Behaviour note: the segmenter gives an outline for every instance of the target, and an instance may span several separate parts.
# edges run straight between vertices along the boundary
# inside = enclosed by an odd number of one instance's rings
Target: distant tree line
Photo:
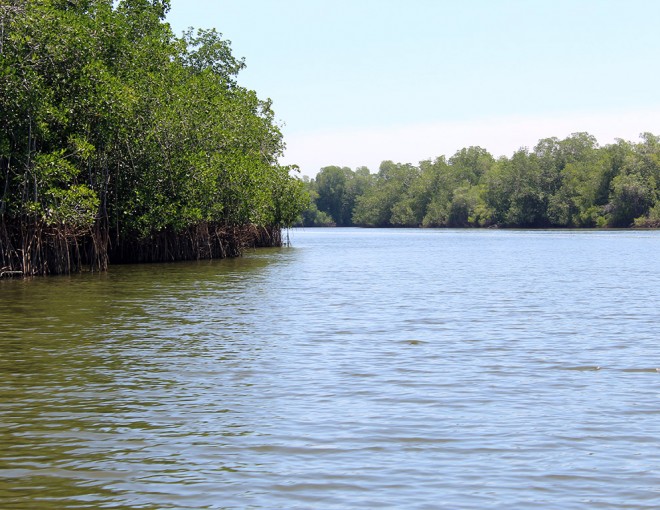
[[[71,272],[86,266],[104,270],[109,262],[157,261],[237,255],[245,244],[279,244],[280,227],[290,225],[308,202],[301,181],[290,176],[290,168],[276,163],[285,147],[269,101],[259,99],[255,92],[239,86],[235,78],[245,63],[231,55],[230,43],[214,30],[200,30],[175,37],[165,19],[170,3],[165,0],[4,0],[0,1],[0,265],[0,273],[42,274]]]
[[[444,156],[421,162],[418,166],[384,161],[375,175],[365,168],[352,169],[333,166],[323,167],[315,178],[305,180],[313,201],[298,223],[305,226],[424,227],[595,227],[660,227],[660,137],[645,132],[637,144],[622,140],[601,147],[589,133],[576,133],[562,140],[553,137],[540,140],[533,150],[522,148],[509,157],[495,158],[481,147],[463,148],[448,159]]]

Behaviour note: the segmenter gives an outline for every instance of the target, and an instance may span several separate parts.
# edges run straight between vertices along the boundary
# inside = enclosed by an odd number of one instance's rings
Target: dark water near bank
[[[492,508],[658,508],[660,502],[660,232],[309,230],[291,232],[293,247],[250,253],[238,260],[162,265],[113,267],[109,274],[0,282],[0,509],[132,508],[158,509],[247,508],[375,509]]]

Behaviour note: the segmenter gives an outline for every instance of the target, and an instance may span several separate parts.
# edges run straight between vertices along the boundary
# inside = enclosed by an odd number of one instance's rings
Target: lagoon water
[[[660,507],[660,231],[540,231],[304,229],[290,232],[292,247],[254,251],[237,260],[113,267],[108,274],[0,281],[0,509],[112,508],[117,509],[404,509],[563,508],[636,509]]]

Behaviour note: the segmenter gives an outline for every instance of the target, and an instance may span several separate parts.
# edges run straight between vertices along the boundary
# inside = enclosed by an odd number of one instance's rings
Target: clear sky
[[[555,136],[562,138],[576,131],[589,131],[604,145],[620,138],[636,141],[642,131],[660,134],[660,0],[174,0],[167,19],[178,36],[186,27],[215,28],[232,42],[233,55],[246,58],[247,67],[239,76],[239,84],[256,91],[261,98],[272,98],[276,116],[282,124],[287,148],[283,163],[297,163],[304,174],[314,176],[323,165],[368,166],[374,173],[382,160],[409,163],[454,153],[465,146],[480,145],[496,156],[509,155],[522,146],[533,147],[540,138]]]

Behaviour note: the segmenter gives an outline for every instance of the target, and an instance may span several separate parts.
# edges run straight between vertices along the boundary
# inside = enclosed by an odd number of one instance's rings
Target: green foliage
[[[660,202],[658,202],[649,210],[648,215],[639,217],[634,220],[634,226],[640,228],[660,228]]]
[[[321,169],[317,175],[314,185],[314,189],[317,196],[316,205],[319,211],[328,215],[336,226],[352,226],[352,216],[355,205],[356,198],[363,193],[368,183],[368,170],[366,175],[358,170],[354,172],[347,167],[329,166]]]
[[[632,225],[635,219],[643,215],[647,214],[653,202],[653,197],[654,191],[649,181],[637,173],[617,175],[612,182],[612,186],[611,201],[609,205],[609,215],[608,222],[610,226],[621,227],[627,227]]]
[[[314,180],[306,180],[305,187],[312,200],[307,206],[301,217],[300,224],[307,226],[353,226],[353,215],[356,205],[357,198],[363,195],[367,188],[371,185],[372,177],[366,167],[359,168],[354,171],[345,167],[329,166],[321,169]]]
[[[182,55],[182,60],[186,66],[199,73],[210,72],[223,78],[228,85],[235,85],[235,77],[245,66],[244,59],[237,59],[232,55],[230,42],[221,38],[223,36],[214,29],[206,30],[199,28],[195,34],[192,28],[184,33],[183,39],[186,49]]]
[[[272,197],[271,201],[273,205],[270,218],[267,224],[282,227],[290,227],[295,224],[304,208],[309,204],[310,200],[309,196],[306,192],[304,183],[300,180],[291,178],[289,173],[300,171],[296,166],[285,166],[277,168],[276,180],[272,192]]]
[[[82,236],[94,225],[107,233],[110,228],[117,239],[149,236],[162,230],[182,232],[197,224],[288,226],[295,220],[308,201],[301,182],[277,162],[285,146],[270,103],[239,85],[236,78],[245,63],[231,54],[230,44],[215,30],[188,31],[181,39],[174,36],[164,19],[170,2],[162,0],[25,0],[0,8],[0,119],[0,212],[5,223],[32,221],[51,227],[76,225],[70,235]]]
[[[311,180],[305,175],[302,182],[306,193],[307,201],[304,209],[295,223],[294,226],[311,227],[325,227],[336,226],[336,224],[330,215],[319,210],[317,206],[318,194],[315,181]]]
[[[308,224],[323,224],[317,221],[310,221],[313,211],[323,210],[332,214],[334,218],[346,218],[347,204],[353,203],[352,214],[353,224],[372,227],[491,227],[625,227],[633,225],[640,227],[660,227],[660,137],[647,133],[642,134],[640,143],[634,144],[620,140],[613,144],[599,148],[595,138],[587,133],[575,133],[565,139],[547,138],[539,141],[534,150],[520,149],[509,158],[505,157],[496,160],[484,149],[477,147],[462,148],[447,160],[444,156],[420,162],[419,166],[384,161],[377,174],[364,173],[363,186],[346,201],[346,190],[357,181],[355,172],[347,168],[325,167],[308,185],[313,202],[308,208]]]
[[[85,185],[75,185],[67,189],[59,189],[55,188],[47,191],[46,196],[47,203],[45,213],[45,218],[46,225],[53,225],[65,227],[86,233],[88,228],[94,223],[99,205],[99,200],[97,194]]]
[[[396,164],[391,161],[383,161],[380,167],[379,172],[365,190],[364,194],[357,198],[353,212],[353,222],[357,225],[372,227],[397,226],[407,226],[415,222],[413,211],[413,205],[406,190],[420,174],[412,165],[402,164]]]

